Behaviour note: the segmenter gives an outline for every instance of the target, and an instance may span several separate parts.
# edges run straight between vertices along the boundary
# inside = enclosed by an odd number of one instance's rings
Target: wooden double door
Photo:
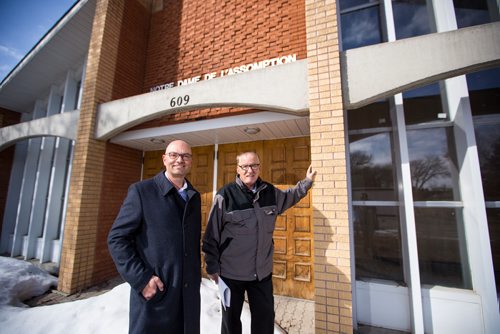
[[[314,273],[313,262],[314,257],[312,208],[311,203],[311,192],[298,203],[277,218],[275,231],[273,236],[275,249],[273,273],[274,292],[277,294],[306,299],[314,299],[313,277]],[[305,177],[307,169],[310,163],[310,150],[309,137],[239,143],[219,145],[217,155],[217,176],[216,189],[220,188],[225,184],[234,180],[236,176],[236,157],[239,153],[247,151],[254,151],[259,154],[261,161],[261,178],[273,184],[280,189],[286,189],[292,186]],[[191,172],[188,178],[195,188],[202,194],[202,227],[204,231],[212,202],[214,187],[214,165],[215,153],[214,146],[193,147],[193,164]],[[144,178],[153,176],[163,167],[161,159],[163,151],[145,152],[144,169]]]

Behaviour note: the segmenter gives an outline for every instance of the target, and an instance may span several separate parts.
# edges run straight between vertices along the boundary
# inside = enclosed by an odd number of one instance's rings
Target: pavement
[[[283,333],[293,334],[297,333],[306,334],[314,333],[314,301],[275,295],[274,297],[275,311],[275,322],[283,331]]]

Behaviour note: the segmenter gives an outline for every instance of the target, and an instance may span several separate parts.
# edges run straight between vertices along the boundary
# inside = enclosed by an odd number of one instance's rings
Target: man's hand
[[[306,178],[310,179],[310,180],[314,181],[316,176],[316,171],[313,171],[312,166],[313,165],[310,165],[307,170],[306,174]]]
[[[153,275],[146,286],[143,289],[141,293],[146,300],[149,300],[154,297],[157,292],[157,288],[161,291],[165,290],[164,289],[164,285],[160,278],[154,275]]]
[[[215,274],[208,274],[208,277],[212,280],[217,284],[218,284],[218,280],[219,276],[216,272]]]

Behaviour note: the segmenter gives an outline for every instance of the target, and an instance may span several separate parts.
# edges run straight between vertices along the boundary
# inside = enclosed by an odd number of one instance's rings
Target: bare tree
[[[411,171],[413,187],[419,190],[423,190],[426,184],[431,180],[439,176],[449,176],[451,172],[449,172],[444,159],[438,156],[427,156],[423,159],[415,160],[410,163],[410,167]]]

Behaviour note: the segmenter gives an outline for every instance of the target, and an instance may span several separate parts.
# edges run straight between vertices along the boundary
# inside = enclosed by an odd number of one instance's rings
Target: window
[[[460,288],[472,289],[466,253],[465,238],[464,231],[462,230],[463,222],[460,213],[461,209],[445,208],[415,208],[415,219],[417,234],[417,242],[419,263],[421,280],[421,284],[437,285]]]
[[[487,0],[454,0],[453,2],[454,4],[457,23],[458,28],[461,28],[471,26],[478,25],[490,22],[490,17],[488,11]]]
[[[348,111],[348,115],[351,191],[353,202],[353,219],[356,272],[356,279],[378,279],[395,281],[404,284],[402,260],[400,224],[399,209],[397,205],[397,197],[396,164],[393,157],[394,147],[392,137],[392,129],[388,101],[380,101],[364,107]]]
[[[440,94],[439,83],[429,85],[403,92],[405,120],[407,125],[441,121],[445,121],[449,120],[448,114],[443,111]]]
[[[382,37],[380,25],[379,6],[377,1],[357,0],[359,1],[340,1],[341,17],[341,41],[342,49],[345,50],[380,43],[382,42]]]
[[[500,103],[500,68],[487,70],[473,73],[466,75],[469,92],[470,103],[474,122],[474,128],[480,165],[482,183],[486,206],[490,243],[494,268],[497,293],[500,293]]]
[[[397,39],[402,39],[417,36],[428,34],[430,33],[430,27],[428,11],[427,9],[425,0],[393,0],[392,5],[395,24],[396,36]]]
[[[439,128],[431,128],[419,130],[411,130],[407,132],[413,195],[414,201],[459,201],[457,161],[454,147],[455,143],[453,133],[451,127],[441,127]]]

